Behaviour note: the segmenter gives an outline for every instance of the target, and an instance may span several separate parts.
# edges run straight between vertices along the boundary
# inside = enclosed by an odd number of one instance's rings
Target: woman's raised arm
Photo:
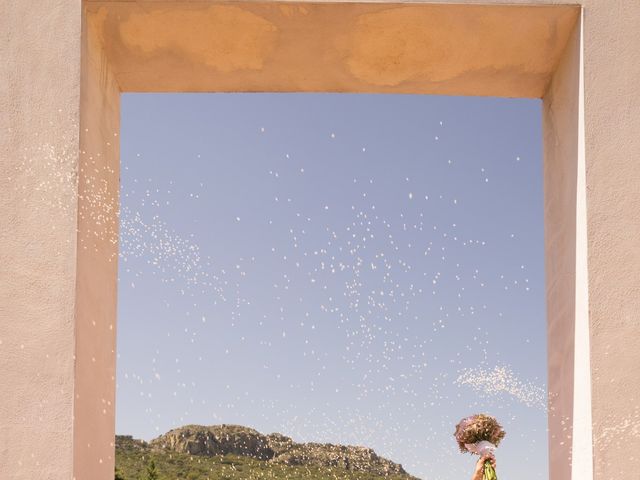
[[[484,464],[486,460],[490,460],[493,467],[496,468],[496,461],[494,455],[487,454],[480,457],[477,462],[475,466],[475,470],[471,479],[472,480],[483,480],[484,470]]]

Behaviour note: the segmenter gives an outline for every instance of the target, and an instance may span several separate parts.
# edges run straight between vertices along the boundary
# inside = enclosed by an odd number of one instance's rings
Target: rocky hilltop
[[[379,456],[372,449],[359,446],[348,446],[325,443],[296,443],[291,438],[279,433],[263,434],[254,429],[242,426],[225,424],[210,426],[188,425],[170,431],[148,442],[133,439],[129,436],[117,436],[116,441],[117,449],[144,454],[145,452],[186,454],[190,456],[207,457],[230,456],[246,457],[264,464],[283,467],[311,467],[322,470],[342,471],[346,474],[366,474],[382,478],[393,478],[411,480],[418,480],[406,473],[401,465]]]

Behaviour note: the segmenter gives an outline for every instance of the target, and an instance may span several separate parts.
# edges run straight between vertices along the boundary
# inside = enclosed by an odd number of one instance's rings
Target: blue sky
[[[536,100],[404,95],[325,94],[123,94],[122,99],[121,150],[121,231],[118,310],[117,433],[148,439],[179,425],[233,423],[292,436],[294,440],[366,445],[424,480],[451,480],[469,477],[475,460],[458,452],[452,433],[459,418],[482,411],[497,416],[508,433],[498,451],[498,475],[526,480],[547,479],[546,346],[540,101]]]

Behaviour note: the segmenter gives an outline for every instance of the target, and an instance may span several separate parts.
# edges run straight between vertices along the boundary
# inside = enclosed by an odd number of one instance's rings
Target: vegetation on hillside
[[[391,474],[383,475],[367,472],[349,470],[343,467],[280,463],[254,458],[250,456],[231,454],[207,456],[178,452],[167,449],[160,449],[146,443],[127,436],[117,436],[116,441],[116,470],[115,479],[120,480],[419,480],[407,474]]]

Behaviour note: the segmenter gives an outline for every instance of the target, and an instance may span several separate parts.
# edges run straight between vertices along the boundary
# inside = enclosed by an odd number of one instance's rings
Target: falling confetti
[[[144,114],[170,127],[164,139],[124,125],[120,204],[101,187],[100,177],[118,176],[99,167],[86,173],[92,210],[81,213],[94,224],[86,238],[87,249],[105,237],[119,246],[118,431],[147,439],[171,428],[190,423],[235,423],[285,434],[297,440],[363,445],[402,464],[412,474],[431,480],[461,478],[470,472],[450,445],[450,430],[460,412],[494,406],[514,413],[505,416],[510,435],[530,438],[507,471],[546,450],[546,431],[524,432],[517,419],[524,415],[546,426],[546,394],[543,384],[519,381],[530,357],[544,359],[539,332],[544,330],[543,316],[525,333],[512,320],[523,307],[538,313],[544,302],[533,292],[544,291],[541,257],[526,231],[540,199],[520,186],[542,181],[531,161],[517,165],[524,170],[514,177],[493,153],[478,144],[471,155],[447,141],[428,144],[447,153],[428,150],[423,131],[408,128],[428,109],[426,104],[390,108],[395,114],[394,139],[388,123],[375,116],[355,121],[354,97],[324,98],[305,111],[330,108],[331,115],[300,118],[261,94],[244,114],[207,124],[212,151],[204,151],[197,135],[192,139],[201,153],[196,174],[183,168],[196,154],[177,160],[164,145],[185,140],[189,122],[177,123],[168,116]],[[430,121],[433,138],[449,139],[455,132],[436,117]],[[479,120],[475,127],[496,144],[506,140]],[[362,128],[358,134],[331,122],[341,117]],[[223,109],[211,100],[189,108]],[[424,454],[426,444],[434,444],[435,458]],[[109,218],[119,218],[119,225],[107,226]],[[264,123],[257,136],[255,117]],[[64,179],[73,193],[75,179]],[[519,348],[500,348],[508,340]],[[485,187],[490,169],[493,186]],[[518,136],[520,150],[528,137]],[[513,367],[493,367],[508,361]]]
[[[514,372],[507,367],[501,366],[497,366],[490,370],[479,368],[462,369],[456,381],[457,384],[469,386],[478,392],[491,396],[503,394],[510,395],[527,406],[540,408],[546,411],[547,405],[547,393],[546,389],[531,382],[524,382],[519,380]]]

